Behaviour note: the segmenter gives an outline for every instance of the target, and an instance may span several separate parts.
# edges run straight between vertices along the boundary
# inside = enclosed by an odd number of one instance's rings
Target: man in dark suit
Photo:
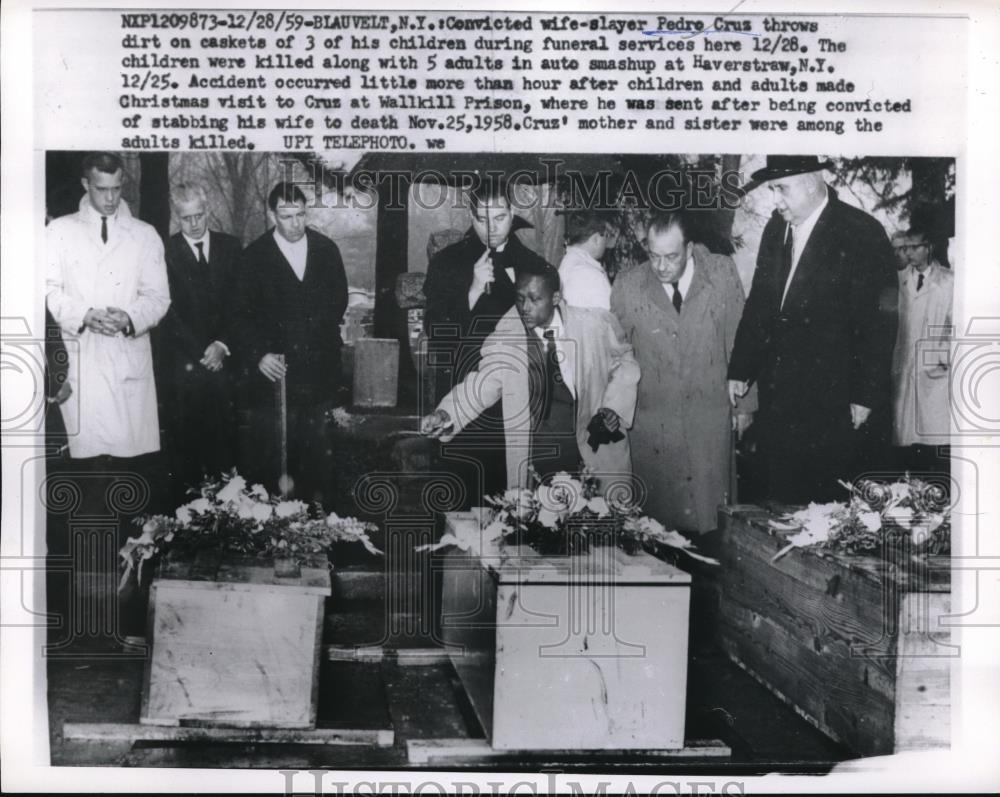
[[[340,252],[333,241],[306,225],[306,197],[293,183],[278,183],[268,197],[268,218],[275,226],[247,247],[244,253],[237,297],[237,346],[242,366],[241,405],[244,442],[241,446],[241,472],[273,489],[277,485],[301,500],[331,503],[335,496],[334,451],[329,413],[334,406],[341,377],[341,340],[340,325],[348,302],[348,285]],[[287,472],[280,473],[277,394],[283,382],[287,405]]]
[[[232,339],[232,293],[235,286],[241,245],[236,237],[209,229],[209,209],[205,187],[192,183],[181,183],[171,188],[171,206],[181,230],[168,239],[165,254],[172,303],[157,335],[158,373],[161,381],[174,500],[183,502],[188,488],[198,485],[206,475],[216,477],[235,466],[234,364],[230,362]]]
[[[768,156],[766,168],[754,173],[749,188],[765,184],[773,194],[776,210],[763,231],[752,287],[737,332],[728,371],[730,398],[733,403],[756,381],[759,391],[758,432],[770,499],[794,504],[847,498],[837,481],[854,479],[863,470],[883,466],[890,410],[890,368],[896,329],[896,270],[893,251],[883,227],[871,215],[843,203],[824,181],[820,170],[831,167],[812,156]]]
[[[546,261],[523,244],[513,233],[519,228],[531,226],[514,212],[510,185],[501,180],[486,179],[469,192],[471,226],[464,238],[439,252],[429,263],[424,289],[426,298],[425,319],[431,375],[435,380],[435,397],[438,402],[479,365],[482,343],[495,330],[498,320],[514,306],[516,271],[528,264],[537,269],[547,265]],[[482,497],[503,489],[506,481],[504,426],[498,405],[485,412],[441,452],[445,457],[454,456],[458,469],[465,471],[458,461],[472,459],[478,464],[473,473],[462,472],[467,492],[465,504],[476,504]]]

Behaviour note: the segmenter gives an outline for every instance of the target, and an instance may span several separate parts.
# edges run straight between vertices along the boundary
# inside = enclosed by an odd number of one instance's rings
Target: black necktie
[[[793,251],[793,228],[788,224],[787,232],[782,251],[782,256],[781,269],[779,273],[779,306],[783,301],[786,285],[791,272]]]
[[[208,267],[208,263],[204,253],[203,242],[199,241],[195,245],[198,251],[198,262],[200,266]]]
[[[923,286],[924,280],[924,274],[919,272],[918,277],[917,286],[916,290],[919,292]]]
[[[551,329],[546,329],[543,334],[545,339],[545,394],[543,404],[542,419],[548,419],[550,415],[552,402],[556,387],[562,380],[559,366],[555,341],[555,331]]]
[[[673,289],[673,293],[672,302],[674,307],[678,314],[680,313],[683,301],[683,298],[680,291],[678,282],[672,282],[671,285]]]
[[[101,236],[102,242],[106,244],[108,240],[107,216],[101,216],[102,225],[101,230]]]

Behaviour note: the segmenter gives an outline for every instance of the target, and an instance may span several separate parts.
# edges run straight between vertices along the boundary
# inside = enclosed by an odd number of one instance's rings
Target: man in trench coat
[[[550,266],[525,266],[517,273],[515,306],[502,317],[484,343],[478,368],[445,396],[435,411],[422,419],[421,432],[447,442],[493,404],[500,400],[506,437],[507,488],[531,487],[528,466],[538,456],[536,434],[541,423],[537,407],[546,402],[538,380],[532,379],[532,348],[547,330],[557,329],[559,367],[572,394],[573,412],[567,442],[584,464],[594,470],[602,492],[614,483],[630,480],[631,470],[628,435],[623,432],[632,425],[640,369],[613,315],[600,309],[570,307],[561,302],[557,272]],[[621,439],[592,448],[588,431],[598,414],[611,432],[622,431]]]
[[[949,340],[952,323],[953,273],[932,258],[928,236],[921,230],[910,230],[900,246],[907,259],[907,266],[899,272],[900,305],[898,334],[893,358],[894,444],[897,448],[899,467],[915,471],[947,470],[949,463],[947,453],[938,450],[950,442]]]
[[[611,305],[633,347],[642,371],[635,420],[631,435],[634,472],[645,488],[645,512],[669,527],[686,532],[704,533],[717,527],[717,505],[736,500],[731,494],[732,428],[746,429],[755,405],[755,393],[739,400],[737,409],[730,405],[727,389],[727,367],[744,302],[742,287],[732,258],[711,254],[705,246],[690,241],[688,217],[681,211],[656,215],[647,226],[646,246],[651,258],[644,264],[619,275],[612,290]]]
[[[131,458],[160,450],[157,401],[149,332],[167,312],[170,298],[162,241],[153,227],[133,217],[121,196],[124,166],[117,156],[100,152],[84,159],[82,184],[86,192],[76,213],[53,220],[46,229],[47,305],[68,343],[70,385],[75,398],[60,405],[67,429],[76,431],[69,438],[69,455],[76,459],[103,456]]]
[[[888,431],[890,427],[890,368],[896,333],[897,276],[893,251],[883,226],[870,215],[841,201],[823,179],[821,170],[831,167],[814,156],[767,156],[767,167],[752,174],[753,184],[767,185],[775,199],[775,212],[763,231],[751,290],[739,326],[729,367],[730,390],[733,397],[743,394],[751,383],[759,385],[759,410],[755,423],[765,464],[768,497],[789,505],[845,499],[840,480],[853,480],[864,472],[888,466]]]
[[[133,217],[121,197],[124,172],[122,160],[112,153],[95,153],[85,156],[81,175],[84,194],[78,212],[55,219],[46,227],[46,302],[66,341],[68,397],[59,405],[67,432],[69,460],[52,465],[47,485],[53,491],[61,478],[70,478],[82,498],[76,514],[115,519],[118,546],[138,532],[130,520],[140,512],[165,512],[157,398],[149,333],[166,314],[170,300],[163,244],[153,227]],[[105,543],[69,525],[53,513],[48,538],[50,557],[71,556],[72,569],[94,569],[90,556],[98,558],[97,568],[115,568],[118,559]],[[104,628],[105,609],[98,604],[82,628],[75,614],[69,617],[67,633],[90,636],[97,629],[119,641],[142,634],[145,623],[144,605],[131,581],[118,595],[118,623],[116,628]]]

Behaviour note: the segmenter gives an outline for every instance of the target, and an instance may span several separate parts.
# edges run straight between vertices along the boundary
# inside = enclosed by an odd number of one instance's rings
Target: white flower
[[[218,502],[225,504],[238,500],[242,492],[246,486],[246,482],[243,477],[236,475],[217,493],[216,498]]]
[[[191,521],[191,509],[186,505],[178,507],[175,511],[175,516],[177,520],[186,525]]]
[[[331,512],[326,518],[326,523],[328,526],[332,526],[336,525],[341,522],[341,518],[337,514],[336,512]]]
[[[868,531],[878,531],[881,527],[881,518],[878,512],[872,511],[860,512],[857,518]]]
[[[885,510],[885,517],[900,526],[905,527],[911,525],[913,514],[913,508],[896,506],[889,509]]]
[[[252,508],[251,513],[254,520],[261,522],[265,522],[271,518],[273,511],[271,505],[264,503],[256,503]]]
[[[543,507],[538,513],[537,520],[541,525],[551,529],[556,529],[559,517],[558,514],[551,510]]]
[[[598,515],[599,517],[603,517],[609,514],[610,510],[606,501],[603,497],[597,496],[587,501],[587,508]]]
[[[268,501],[269,497],[267,490],[260,484],[256,484],[251,487],[250,492],[251,495],[264,501]]]
[[[275,508],[275,513],[278,518],[287,518],[298,514],[306,510],[307,506],[304,502],[296,500],[279,502]]]
[[[909,485],[904,482],[896,482],[890,485],[890,489],[893,501],[897,502],[909,497]]]
[[[154,533],[158,528],[159,524],[156,520],[151,518],[144,523],[142,527],[142,531],[143,535],[150,534]]]
[[[494,519],[482,529],[482,534],[484,538],[491,541],[498,539],[511,530],[508,526],[498,519]]]
[[[191,511],[201,514],[208,514],[212,509],[212,503],[207,498],[201,497],[189,503],[185,506]]]
[[[547,509],[553,512],[564,513],[574,513],[580,511],[587,506],[587,501],[583,494],[583,488],[580,482],[567,478],[561,480],[558,473],[549,486],[543,485],[538,488],[538,499],[543,509]]]
[[[255,506],[260,506],[260,504],[245,496],[241,496],[238,503],[237,512],[238,517],[242,519],[253,519],[253,511]]]

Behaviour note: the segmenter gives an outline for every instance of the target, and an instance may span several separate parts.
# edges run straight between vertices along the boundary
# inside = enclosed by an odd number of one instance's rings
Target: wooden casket
[[[933,557],[920,563],[909,558],[898,565],[880,557],[840,555],[814,548],[796,548],[772,563],[789,534],[768,527],[773,515],[755,505],[720,508],[721,546],[715,584],[717,639],[730,658],[827,735],[863,756],[946,747],[950,744],[950,666],[959,651],[949,643],[949,630],[938,622],[950,610],[950,574],[947,558]]]
[[[683,748],[684,744],[690,575],[644,553],[631,556],[614,547],[595,547],[585,556],[543,557],[526,547],[507,548],[505,558],[494,548],[479,556],[455,550],[444,559],[442,633],[455,669],[492,747],[499,750],[638,750]],[[477,513],[450,513],[446,519],[452,534],[460,524],[479,524]]]
[[[153,647],[145,669],[140,722],[155,725],[188,725],[251,728],[314,728],[316,723],[321,643],[325,598],[331,594],[330,572],[320,561],[291,577],[276,576],[273,564],[267,560],[164,562],[151,586],[146,640]]]

